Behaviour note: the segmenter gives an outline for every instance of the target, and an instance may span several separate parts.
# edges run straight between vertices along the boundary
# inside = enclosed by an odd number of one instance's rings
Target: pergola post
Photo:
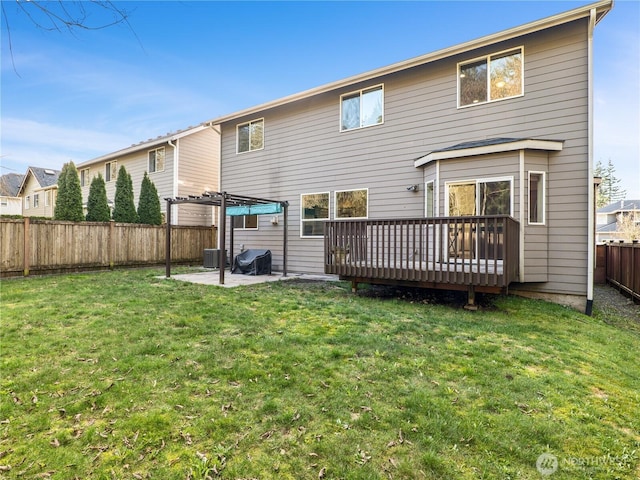
[[[165,242],[166,246],[165,263],[166,261],[165,267],[166,273],[165,271],[166,278],[169,278],[171,274],[171,212],[171,208],[172,204],[170,200],[167,200],[166,211],[166,237]]]
[[[283,202],[284,210],[283,212],[284,216],[284,222],[283,243],[283,277],[287,277],[287,254],[288,232],[288,202]]]
[[[219,275],[219,284],[224,286],[224,273],[226,265],[225,245],[226,235],[226,205],[227,193],[222,191],[219,218],[220,227],[219,231],[220,235],[219,266],[220,270]]]
[[[229,252],[230,265],[231,265],[230,269],[230,273],[232,273],[233,266],[234,252],[234,217],[229,217]]]

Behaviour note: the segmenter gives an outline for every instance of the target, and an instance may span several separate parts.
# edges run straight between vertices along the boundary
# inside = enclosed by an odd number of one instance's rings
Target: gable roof
[[[479,48],[574,21],[583,18],[590,17],[592,9],[595,13],[595,23],[599,22],[613,7],[613,0],[602,0],[595,3],[590,4],[539,20],[463,43],[367,72],[275,100],[204,122],[207,125],[216,125],[265,110],[273,108],[351,85],[433,62]]]
[[[34,177],[42,189],[43,188],[57,186],[59,176],[62,171],[58,170],[29,166],[23,178],[17,193],[19,195],[25,186],[30,175]]]
[[[0,176],[0,195],[10,197],[17,197],[21,185],[25,175],[21,174],[14,173],[11,173]]]
[[[619,201],[613,202],[605,206],[598,209],[596,213],[617,213],[627,211],[640,211],[640,200],[621,200]]]
[[[93,164],[118,158],[138,151],[152,148],[169,142],[174,141],[192,134],[196,133],[211,127],[203,123],[197,126],[190,126],[185,129],[174,132],[170,132],[164,135],[159,136],[155,138],[146,140],[117,151],[77,164],[77,169],[85,168]]]

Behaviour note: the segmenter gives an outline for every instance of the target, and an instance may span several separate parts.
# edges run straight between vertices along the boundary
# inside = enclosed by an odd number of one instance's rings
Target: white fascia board
[[[166,144],[170,141],[173,141],[199,132],[209,128],[209,126],[204,124],[197,125],[199,126],[189,128],[183,131],[176,132],[175,134],[167,135],[136,144],[121,150],[104,155],[81,163],[77,165],[78,169],[87,167],[93,164],[120,158],[120,157],[143,150],[147,150],[160,145]]]
[[[217,125],[290,103],[361,82],[370,80],[432,62],[473,50],[563,24],[582,18],[589,17],[592,9],[597,9],[599,22],[613,6],[613,0],[603,0],[598,2],[493,34],[420,56],[334,82],[252,107],[204,122],[205,125]]]
[[[449,150],[432,152],[414,161],[414,166],[417,168],[436,160],[442,160],[506,152],[512,151],[527,150],[561,151],[563,148],[563,141],[551,140],[526,139],[513,142],[454,150]]]

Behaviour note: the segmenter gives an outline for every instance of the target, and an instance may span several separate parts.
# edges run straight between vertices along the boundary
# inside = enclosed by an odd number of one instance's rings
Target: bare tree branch
[[[75,35],[78,30],[90,31],[104,29],[122,24],[128,28],[144,52],[143,45],[129,21],[130,12],[117,6],[114,1],[106,0],[72,1],[15,0],[15,8],[11,13],[17,15],[25,15],[35,27],[48,32],[65,32]],[[15,65],[14,56],[13,39],[11,33],[11,27],[9,9],[5,7],[9,2],[1,1],[1,6],[4,26],[7,32],[8,48],[11,56],[14,72],[19,76]],[[106,20],[102,19],[104,12],[111,14],[111,18]],[[97,23],[91,23],[95,17],[101,18]]]

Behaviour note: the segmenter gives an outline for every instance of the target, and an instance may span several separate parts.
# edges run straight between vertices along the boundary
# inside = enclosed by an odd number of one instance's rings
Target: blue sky
[[[38,28],[23,14],[17,13],[15,1],[1,0],[6,14],[2,21],[0,173],[24,173],[28,165],[58,169],[70,159],[77,164],[151,138],[268,101],[585,5],[589,1],[399,2],[305,2],[115,1],[115,5],[129,13],[128,23],[98,30],[48,31]],[[595,159],[605,163],[611,158],[629,198],[640,199],[640,1],[618,0],[609,14],[596,26],[594,60]],[[97,9],[87,7],[89,25],[103,24],[109,19]]]

